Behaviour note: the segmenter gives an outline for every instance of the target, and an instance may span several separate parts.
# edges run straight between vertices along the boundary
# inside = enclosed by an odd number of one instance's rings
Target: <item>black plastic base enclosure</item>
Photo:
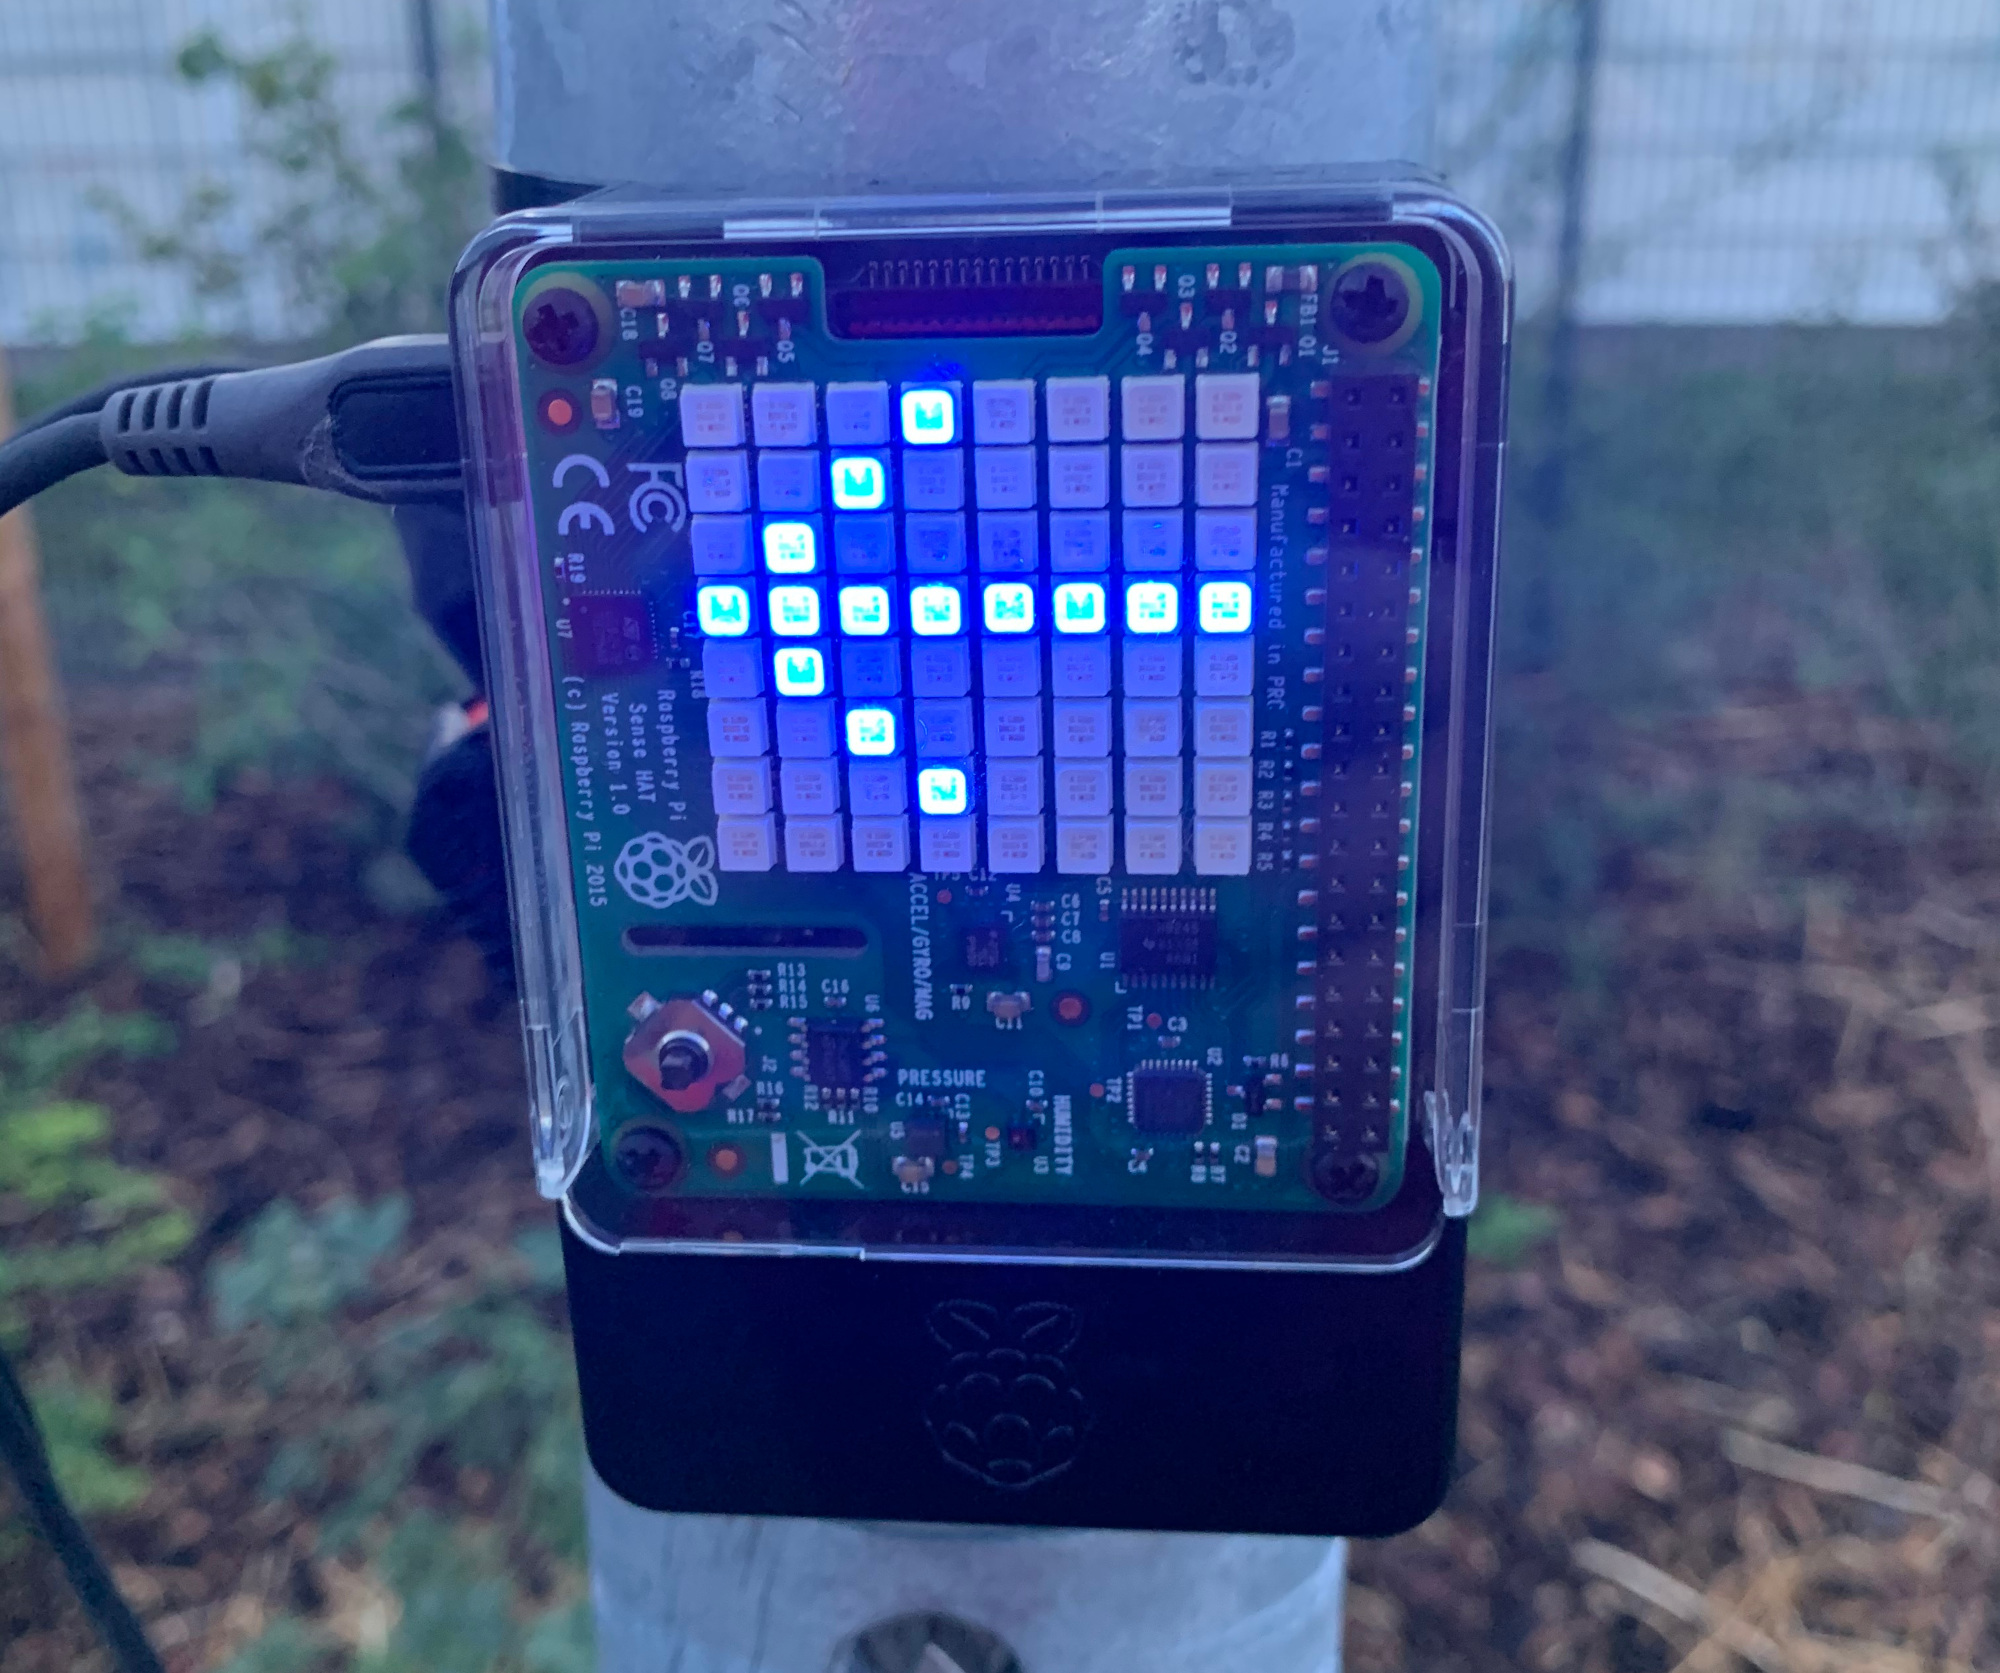
[[[1463,1224],[1450,1222],[1431,1257],[1397,1275],[679,1255],[603,1255],[565,1229],[564,1243],[587,1448],[595,1471],[617,1494],[642,1507],[678,1512],[1238,1533],[1383,1536],[1415,1526],[1442,1500],[1454,1456],[1464,1264]]]

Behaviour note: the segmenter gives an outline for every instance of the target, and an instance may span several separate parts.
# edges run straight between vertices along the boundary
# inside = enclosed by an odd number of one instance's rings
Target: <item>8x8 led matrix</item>
[[[567,887],[568,920],[538,892],[588,1101],[588,1140],[562,1163],[575,1210],[613,1246],[1063,1246],[1117,1256],[1392,1261],[1421,1245],[1443,1207],[1423,1093],[1470,1104],[1449,1039],[1475,948],[1485,620],[1492,573],[1470,474],[1481,272],[1447,228],[1334,218],[1312,233],[1066,233],[576,246],[545,230],[484,270],[491,366],[520,459],[510,574],[525,767],[545,792],[541,816],[515,825]]]

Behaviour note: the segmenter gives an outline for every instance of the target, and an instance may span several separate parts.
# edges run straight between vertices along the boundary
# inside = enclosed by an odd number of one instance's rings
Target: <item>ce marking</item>
[[[616,522],[603,507],[592,501],[579,499],[566,507],[558,517],[558,534],[569,535],[578,524],[596,525],[604,535],[616,533]],[[576,453],[564,457],[553,469],[551,485],[561,490],[567,476],[574,468],[582,467],[594,477],[600,489],[609,489],[611,476],[602,463],[588,455]]]

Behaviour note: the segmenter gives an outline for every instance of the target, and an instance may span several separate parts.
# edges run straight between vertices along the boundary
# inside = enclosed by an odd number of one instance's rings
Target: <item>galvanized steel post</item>
[[[929,0],[741,0],[741,4],[559,5],[553,0],[493,0],[496,164],[516,173],[572,182],[634,182],[698,196],[1056,188],[1197,175],[1253,181],[1278,170],[1430,161],[1435,82],[1434,0],[1012,0],[1004,6]],[[604,1673],[1134,1673],[1338,1673],[1345,1551],[1342,1541],[837,1524],[647,1513],[622,1502],[593,1477],[589,1484],[592,1585]]]

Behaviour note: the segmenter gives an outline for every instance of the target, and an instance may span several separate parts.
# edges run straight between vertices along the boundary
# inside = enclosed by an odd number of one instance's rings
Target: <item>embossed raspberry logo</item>
[[[614,862],[614,876],[628,895],[639,904],[661,910],[687,899],[703,906],[713,906],[718,898],[714,841],[704,836],[684,842],[648,831],[627,841]]]
[[[984,1303],[957,1301],[939,1304],[928,1317],[930,1332],[953,1356],[925,1408],[925,1425],[948,1462],[995,1488],[1023,1489],[1061,1473],[1073,1463],[1091,1416],[1063,1356],[1074,1346],[1081,1324],[1075,1311],[1057,1303],[1026,1303],[1005,1314]]]

